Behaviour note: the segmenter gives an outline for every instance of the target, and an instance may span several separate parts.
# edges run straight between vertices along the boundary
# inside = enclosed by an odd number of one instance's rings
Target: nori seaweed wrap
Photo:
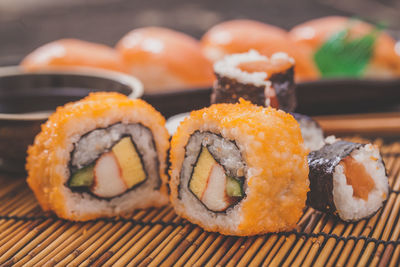
[[[214,69],[217,79],[214,85],[210,103],[237,103],[240,97],[248,100],[255,104],[263,106],[270,106],[284,110],[291,113],[296,107],[295,85],[294,80],[294,60],[284,53],[275,53],[270,58],[260,55],[256,50],[250,50],[249,52],[240,54],[234,54],[226,57],[222,60],[215,63]]]
[[[307,197],[307,204],[315,209],[335,215],[346,221],[354,221],[369,217],[376,213],[383,204],[387,197],[388,193],[388,182],[384,164],[377,147],[370,144],[361,144],[340,140],[331,144],[327,144],[319,150],[311,152],[308,156],[310,188]]]

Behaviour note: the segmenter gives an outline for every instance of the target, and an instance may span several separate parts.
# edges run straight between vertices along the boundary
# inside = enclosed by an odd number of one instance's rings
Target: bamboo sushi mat
[[[205,232],[200,228],[178,217],[170,206],[160,209],[139,210],[128,217],[93,221],[82,223],[76,223],[58,219],[52,215],[43,213],[23,178],[19,179],[10,176],[0,175],[0,265],[5,266],[47,266],[74,266],[78,265],[87,266],[126,266],[186,265],[207,266],[248,266],[269,265],[298,266],[321,265],[400,266],[400,143],[385,144],[375,141],[380,146],[388,170],[391,192],[385,206],[372,218],[354,223],[345,223],[308,208],[299,222],[296,231],[242,238]]]

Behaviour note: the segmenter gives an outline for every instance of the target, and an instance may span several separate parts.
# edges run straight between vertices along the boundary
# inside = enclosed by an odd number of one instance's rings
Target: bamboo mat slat
[[[388,172],[391,191],[383,208],[374,217],[354,223],[346,223],[307,207],[296,229],[290,232],[269,234],[250,237],[235,237],[206,232],[200,228],[178,217],[170,206],[159,209],[138,210],[125,217],[76,223],[58,219],[52,214],[42,212],[24,179],[4,174],[0,175],[0,266],[9,266],[156,266],[160,265],[171,266],[268,266],[367,266],[400,266],[400,143],[385,145],[379,140],[375,140],[381,149]]]

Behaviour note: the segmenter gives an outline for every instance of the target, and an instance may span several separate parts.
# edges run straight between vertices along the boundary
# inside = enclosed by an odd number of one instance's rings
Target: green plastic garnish
[[[323,77],[360,77],[363,73],[371,59],[373,55],[374,47],[375,43],[381,29],[377,27],[367,34],[357,38],[349,38],[349,27],[341,31],[331,37],[328,41],[324,43],[314,55],[314,60]]]
[[[227,195],[231,197],[243,197],[244,194],[242,188],[242,181],[239,180],[229,176],[225,176],[227,177],[226,188]]]

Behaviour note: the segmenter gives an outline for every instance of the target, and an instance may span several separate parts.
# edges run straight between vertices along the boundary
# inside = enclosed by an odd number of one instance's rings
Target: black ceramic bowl
[[[91,92],[102,91],[113,91],[121,93],[133,98],[141,97],[143,93],[143,87],[140,81],[131,76],[115,72],[93,69],[79,69],[64,71],[59,70],[42,72],[28,73],[24,72],[17,67],[5,67],[0,69],[0,170],[4,171],[23,172],[27,146],[32,144],[35,136],[40,130],[40,126],[57,107],[71,101],[75,101],[84,97]]]

